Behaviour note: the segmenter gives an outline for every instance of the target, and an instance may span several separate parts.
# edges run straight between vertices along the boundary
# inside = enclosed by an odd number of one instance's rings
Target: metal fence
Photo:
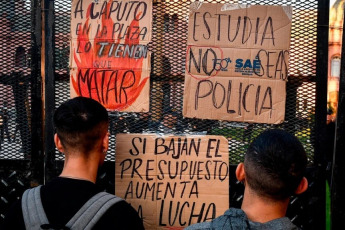
[[[187,134],[201,133],[205,134],[224,135],[229,141],[229,161],[231,165],[230,192],[230,206],[240,207],[243,191],[242,185],[236,182],[234,172],[236,164],[242,161],[248,144],[262,131],[272,127],[285,129],[299,138],[307,151],[309,163],[308,178],[311,183],[308,192],[301,196],[293,198],[287,214],[293,222],[304,229],[320,229],[324,224],[325,188],[322,137],[319,133],[325,130],[326,112],[327,49],[328,23],[328,1],[316,0],[303,1],[287,0],[220,1],[212,0],[204,1],[210,2],[273,5],[292,5],[293,10],[289,73],[287,92],[285,121],[278,125],[256,124],[211,120],[184,118],[182,112],[188,16],[190,1],[153,1],[153,21],[152,42],[148,45],[151,52],[150,113],[132,113],[110,112],[110,145],[106,163],[99,175],[99,183],[110,192],[114,192],[114,169],[116,133],[164,132],[160,125],[164,119],[173,124],[173,132]],[[2,219],[11,202],[19,197],[24,189],[46,181],[58,174],[62,167],[63,157],[55,148],[53,141],[52,115],[56,107],[69,98],[69,77],[70,13],[71,1],[47,0],[42,1],[43,7],[38,0],[24,1],[13,1],[0,2],[0,114],[3,120],[1,127],[0,173],[0,214]],[[45,28],[44,33],[45,39],[41,45],[41,14]],[[41,75],[41,51],[39,47],[43,48],[44,68]],[[44,107],[40,96],[44,95]],[[41,118],[44,113],[45,120]]]

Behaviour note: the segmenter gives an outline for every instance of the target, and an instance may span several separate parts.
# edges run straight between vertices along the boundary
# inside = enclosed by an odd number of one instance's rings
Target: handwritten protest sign
[[[229,207],[229,189],[228,142],[223,136],[162,136],[151,134],[117,134],[116,139],[115,184],[115,194],[127,200],[136,209],[143,220],[146,229],[172,229],[180,227],[185,227],[193,223],[208,221],[224,213]]]
[[[147,45],[151,38],[152,2],[147,0],[135,1],[124,0],[120,1],[106,0],[92,1],[94,0],[72,0],[71,21],[70,84],[71,97],[80,96],[89,97],[98,101],[102,104],[109,110],[140,112],[147,112],[149,109],[149,86],[150,64],[150,55]]]
[[[186,69],[183,114],[188,117],[258,123],[279,123],[283,122],[285,114],[286,88],[286,82],[288,74],[290,38],[291,28],[291,7],[279,6],[255,6],[231,4],[215,4],[195,2],[191,6],[188,34],[188,46],[186,58]]]

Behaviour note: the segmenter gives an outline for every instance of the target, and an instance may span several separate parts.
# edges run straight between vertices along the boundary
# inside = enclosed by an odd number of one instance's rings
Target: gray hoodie
[[[253,222],[249,220],[244,212],[240,209],[230,208],[221,216],[209,222],[200,223],[189,226],[184,230],[197,230],[201,229],[206,230],[245,230],[249,229],[256,230],[298,230],[299,228],[292,223],[287,217],[280,218],[264,223]]]

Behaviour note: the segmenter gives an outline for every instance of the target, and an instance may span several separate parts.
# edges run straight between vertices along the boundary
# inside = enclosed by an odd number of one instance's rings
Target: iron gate
[[[13,1],[0,1],[0,118],[0,147],[1,145],[0,156],[0,225],[10,204],[20,196],[26,188],[34,186],[43,182],[43,159],[42,118],[41,75],[40,71],[41,45],[41,13],[39,1]]]
[[[309,165],[308,170],[308,178],[310,185],[307,193],[292,199],[288,214],[295,224],[304,229],[322,229],[325,224],[325,168],[323,138],[321,134],[325,133],[327,85],[328,18],[329,2],[325,0],[311,0],[307,1],[293,0],[263,0],[225,1],[209,0],[204,2],[293,5],[293,11],[290,55],[289,78],[287,85],[287,92],[285,122],[279,125],[256,124],[183,118],[182,111],[184,68],[187,34],[187,19],[190,1],[153,1],[153,22],[152,41],[149,46],[151,52],[150,113],[128,113],[110,112],[110,149],[104,166],[100,172],[98,183],[110,192],[114,192],[115,133],[159,132],[159,124],[167,113],[177,117],[177,122],[174,121],[174,131],[187,134],[196,132],[226,136],[229,141],[229,159],[231,166],[230,191],[230,203],[232,207],[240,207],[243,191],[242,185],[236,182],[234,172],[237,164],[242,161],[248,144],[252,140],[263,130],[274,127],[284,129],[296,135],[302,142],[308,154]],[[70,17],[71,1],[55,0],[45,0],[41,2],[37,0],[0,2],[0,88],[0,114],[8,120],[1,125],[0,176],[0,208],[1,222],[11,202],[18,198],[24,190],[55,177],[61,170],[64,157],[56,151],[53,140],[54,128],[52,124],[52,116],[56,107],[69,98],[69,59]],[[41,28],[43,22],[44,28],[42,35]],[[41,59],[44,64],[41,70]]]

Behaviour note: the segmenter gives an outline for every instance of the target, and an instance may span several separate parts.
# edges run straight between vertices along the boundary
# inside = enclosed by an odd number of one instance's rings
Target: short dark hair
[[[306,153],[300,141],[293,135],[282,130],[276,129],[267,130],[260,134],[250,145],[246,153],[244,164],[246,174],[246,180],[251,189],[259,195],[268,198],[278,200],[282,200],[287,198],[294,194],[304,175],[307,164],[307,158]]]
[[[78,148],[80,151],[87,152],[94,149],[96,143],[106,134],[108,127],[108,114],[106,109],[98,102],[92,99],[83,97],[76,97],[61,104],[54,114],[54,123],[56,132],[60,139],[62,144],[66,148]]]

